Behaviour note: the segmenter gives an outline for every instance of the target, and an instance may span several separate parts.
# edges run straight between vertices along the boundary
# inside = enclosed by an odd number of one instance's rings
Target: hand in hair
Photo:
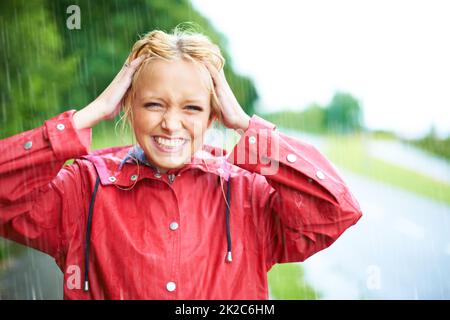
[[[99,122],[106,119],[109,120],[113,119],[121,111],[122,100],[130,85],[134,74],[138,67],[147,56],[145,55],[141,55],[130,62],[128,62],[130,58],[128,56],[127,61],[106,89],[92,102],[81,110],[74,114],[74,120],[76,127],[80,129],[94,126]]]
[[[240,105],[230,87],[226,79],[223,69],[220,70],[220,73],[210,62],[203,62],[209,71],[212,78],[214,84],[214,88],[219,101],[222,115],[222,121],[225,126],[229,128],[237,130],[238,128],[241,135],[248,127],[250,118],[245,112]]]

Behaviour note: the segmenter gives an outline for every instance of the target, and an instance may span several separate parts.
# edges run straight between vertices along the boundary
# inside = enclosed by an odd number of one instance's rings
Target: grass
[[[130,132],[128,130],[122,137],[120,127],[117,128],[117,133],[112,129],[106,130],[102,128],[98,128],[94,127],[92,135],[93,141],[91,150],[95,150],[110,147],[118,146],[122,146],[129,145],[133,143],[132,141]]]
[[[1,277],[4,271],[8,269],[9,265],[9,263],[15,259],[18,256],[26,251],[26,247],[20,244],[6,239],[0,238],[0,277]]]
[[[110,147],[130,145],[133,143],[131,137],[130,133],[124,136],[120,136],[120,131],[119,127],[116,134],[113,129],[107,129],[94,127],[92,134],[92,140],[91,151]],[[74,160],[70,159],[65,162],[65,166],[66,165],[72,164]]]
[[[286,263],[274,265],[268,273],[268,280],[271,294],[274,299],[281,300],[319,300],[321,295],[305,282],[303,269],[298,263]]]
[[[450,204],[450,185],[446,183],[425,175],[403,167],[382,160],[369,155],[366,149],[366,138],[359,136],[339,137],[333,136],[328,138],[328,146],[324,151],[333,163],[349,170],[353,172],[367,177],[411,192],[435,200],[448,204]]]

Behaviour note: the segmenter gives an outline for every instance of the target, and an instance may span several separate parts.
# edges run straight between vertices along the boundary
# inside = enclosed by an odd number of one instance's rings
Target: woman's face
[[[159,168],[162,173],[170,169],[182,167],[203,144],[203,136],[212,121],[211,117],[210,94],[207,81],[209,76],[207,69],[201,69],[192,62],[182,59],[167,61],[160,59],[151,61],[148,65],[144,66],[136,83],[136,94],[133,105],[134,130],[137,141],[144,151],[147,159]]]

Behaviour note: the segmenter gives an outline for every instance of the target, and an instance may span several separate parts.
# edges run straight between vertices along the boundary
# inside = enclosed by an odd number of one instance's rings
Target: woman
[[[300,262],[330,245],[362,216],[359,205],[333,167],[313,146],[277,131],[275,125],[255,115],[249,117],[240,106],[228,84],[223,72],[224,60],[219,49],[205,35],[176,30],[171,34],[153,30],[136,42],[127,61],[112,82],[99,97],[83,109],[66,111],[46,121],[44,126],[1,140],[0,169],[0,235],[52,255],[64,274],[64,299],[268,299],[267,273],[275,263]],[[133,129],[137,143],[130,146],[109,148],[90,152],[91,128],[101,121],[114,118],[121,110]],[[224,150],[203,144],[203,135],[215,120],[240,133],[240,140],[228,156]],[[74,163],[64,167],[65,160],[74,158]]]

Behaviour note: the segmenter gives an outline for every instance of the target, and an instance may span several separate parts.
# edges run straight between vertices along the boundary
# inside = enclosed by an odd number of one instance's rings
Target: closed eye
[[[150,102],[146,103],[145,102],[144,107],[149,107],[162,106],[158,103]]]
[[[145,108],[150,107],[152,108],[161,107],[161,105],[160,103],[152,102],[148,102],[144,104],[144,106]],[[203,108],[199,106],[193,105],[189,105],[184,108],[186,109],[196,111],[203,111]]]
[[[189,105],[187,106],[186,107],[186,108],[192,110],[201,111],[204,109],[198,106],[193,105]]]

